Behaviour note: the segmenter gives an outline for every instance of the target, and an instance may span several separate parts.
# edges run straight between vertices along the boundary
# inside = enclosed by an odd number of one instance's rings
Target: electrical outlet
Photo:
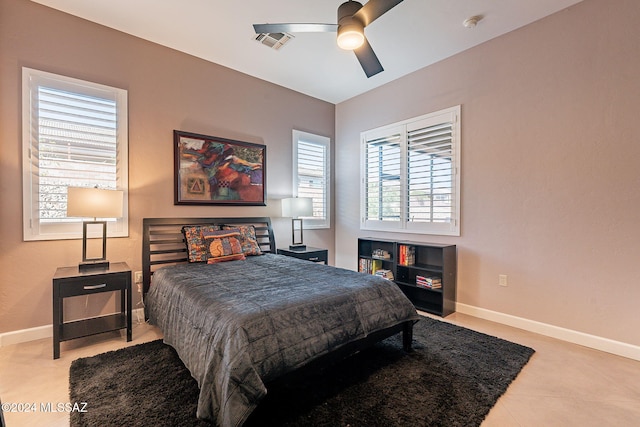
[[[142,283],[142,272],[140,271],[136,271],[134,274],[134,282],[137,283]]]
[[[499,280],[498,282],[499,286],[507,287],[508,285],[508,280],[507,275],[500,274],[499,276]]]

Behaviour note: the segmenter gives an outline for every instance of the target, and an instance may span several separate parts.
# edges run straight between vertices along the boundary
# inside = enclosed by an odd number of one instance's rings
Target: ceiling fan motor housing
[[[347,1],[339,6],[337,13],[337,19],[338,25],[342,25],[343,18],[352,18],[355,13],[363,7],[363,5],[356,1]]]

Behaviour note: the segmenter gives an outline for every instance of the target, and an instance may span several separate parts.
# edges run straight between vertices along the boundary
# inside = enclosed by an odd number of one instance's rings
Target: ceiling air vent
[[[290,34],[284,33],[261,33],[256,35],[255,40],[273,49],[278,50],[291,39],[294,37]]]

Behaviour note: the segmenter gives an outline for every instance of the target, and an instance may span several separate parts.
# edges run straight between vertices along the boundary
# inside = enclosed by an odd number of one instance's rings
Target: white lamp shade
[[[299,198],[288,198],[282,199],[282,217],[290,217],[294,218],[299,217],[308,217],[313,215],[313,207],[312,198],[306,198],[303,197]]]
[[[74,217],[113,218],[118,218],[123,216],[123,202],[124,192],[120,190],[111,190],[92,188],[68,187],[67,204],[67,217]]]

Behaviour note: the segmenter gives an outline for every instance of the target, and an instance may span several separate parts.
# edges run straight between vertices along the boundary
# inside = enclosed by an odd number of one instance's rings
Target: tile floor
[[[625,426],[640,426],[640,362],[609,354],[454,312],[446,321],[532,347],[537,351],[484,421],[482,427]],[[134,340],[129,344],[117,333],[108,333],[62,343],[61,359],[53,360],[51,339],[44,339],[0,348],[0,397],[3,403],[36,403],[37,413],[4,413],[7,427],[47,427],[68,426],[68,414],[64,412],[43,412],[40,404],[68,402],[68,370],[72,360],[156,339],[162,336],[156,328],[145,324],[135,324],[133,331]]]

